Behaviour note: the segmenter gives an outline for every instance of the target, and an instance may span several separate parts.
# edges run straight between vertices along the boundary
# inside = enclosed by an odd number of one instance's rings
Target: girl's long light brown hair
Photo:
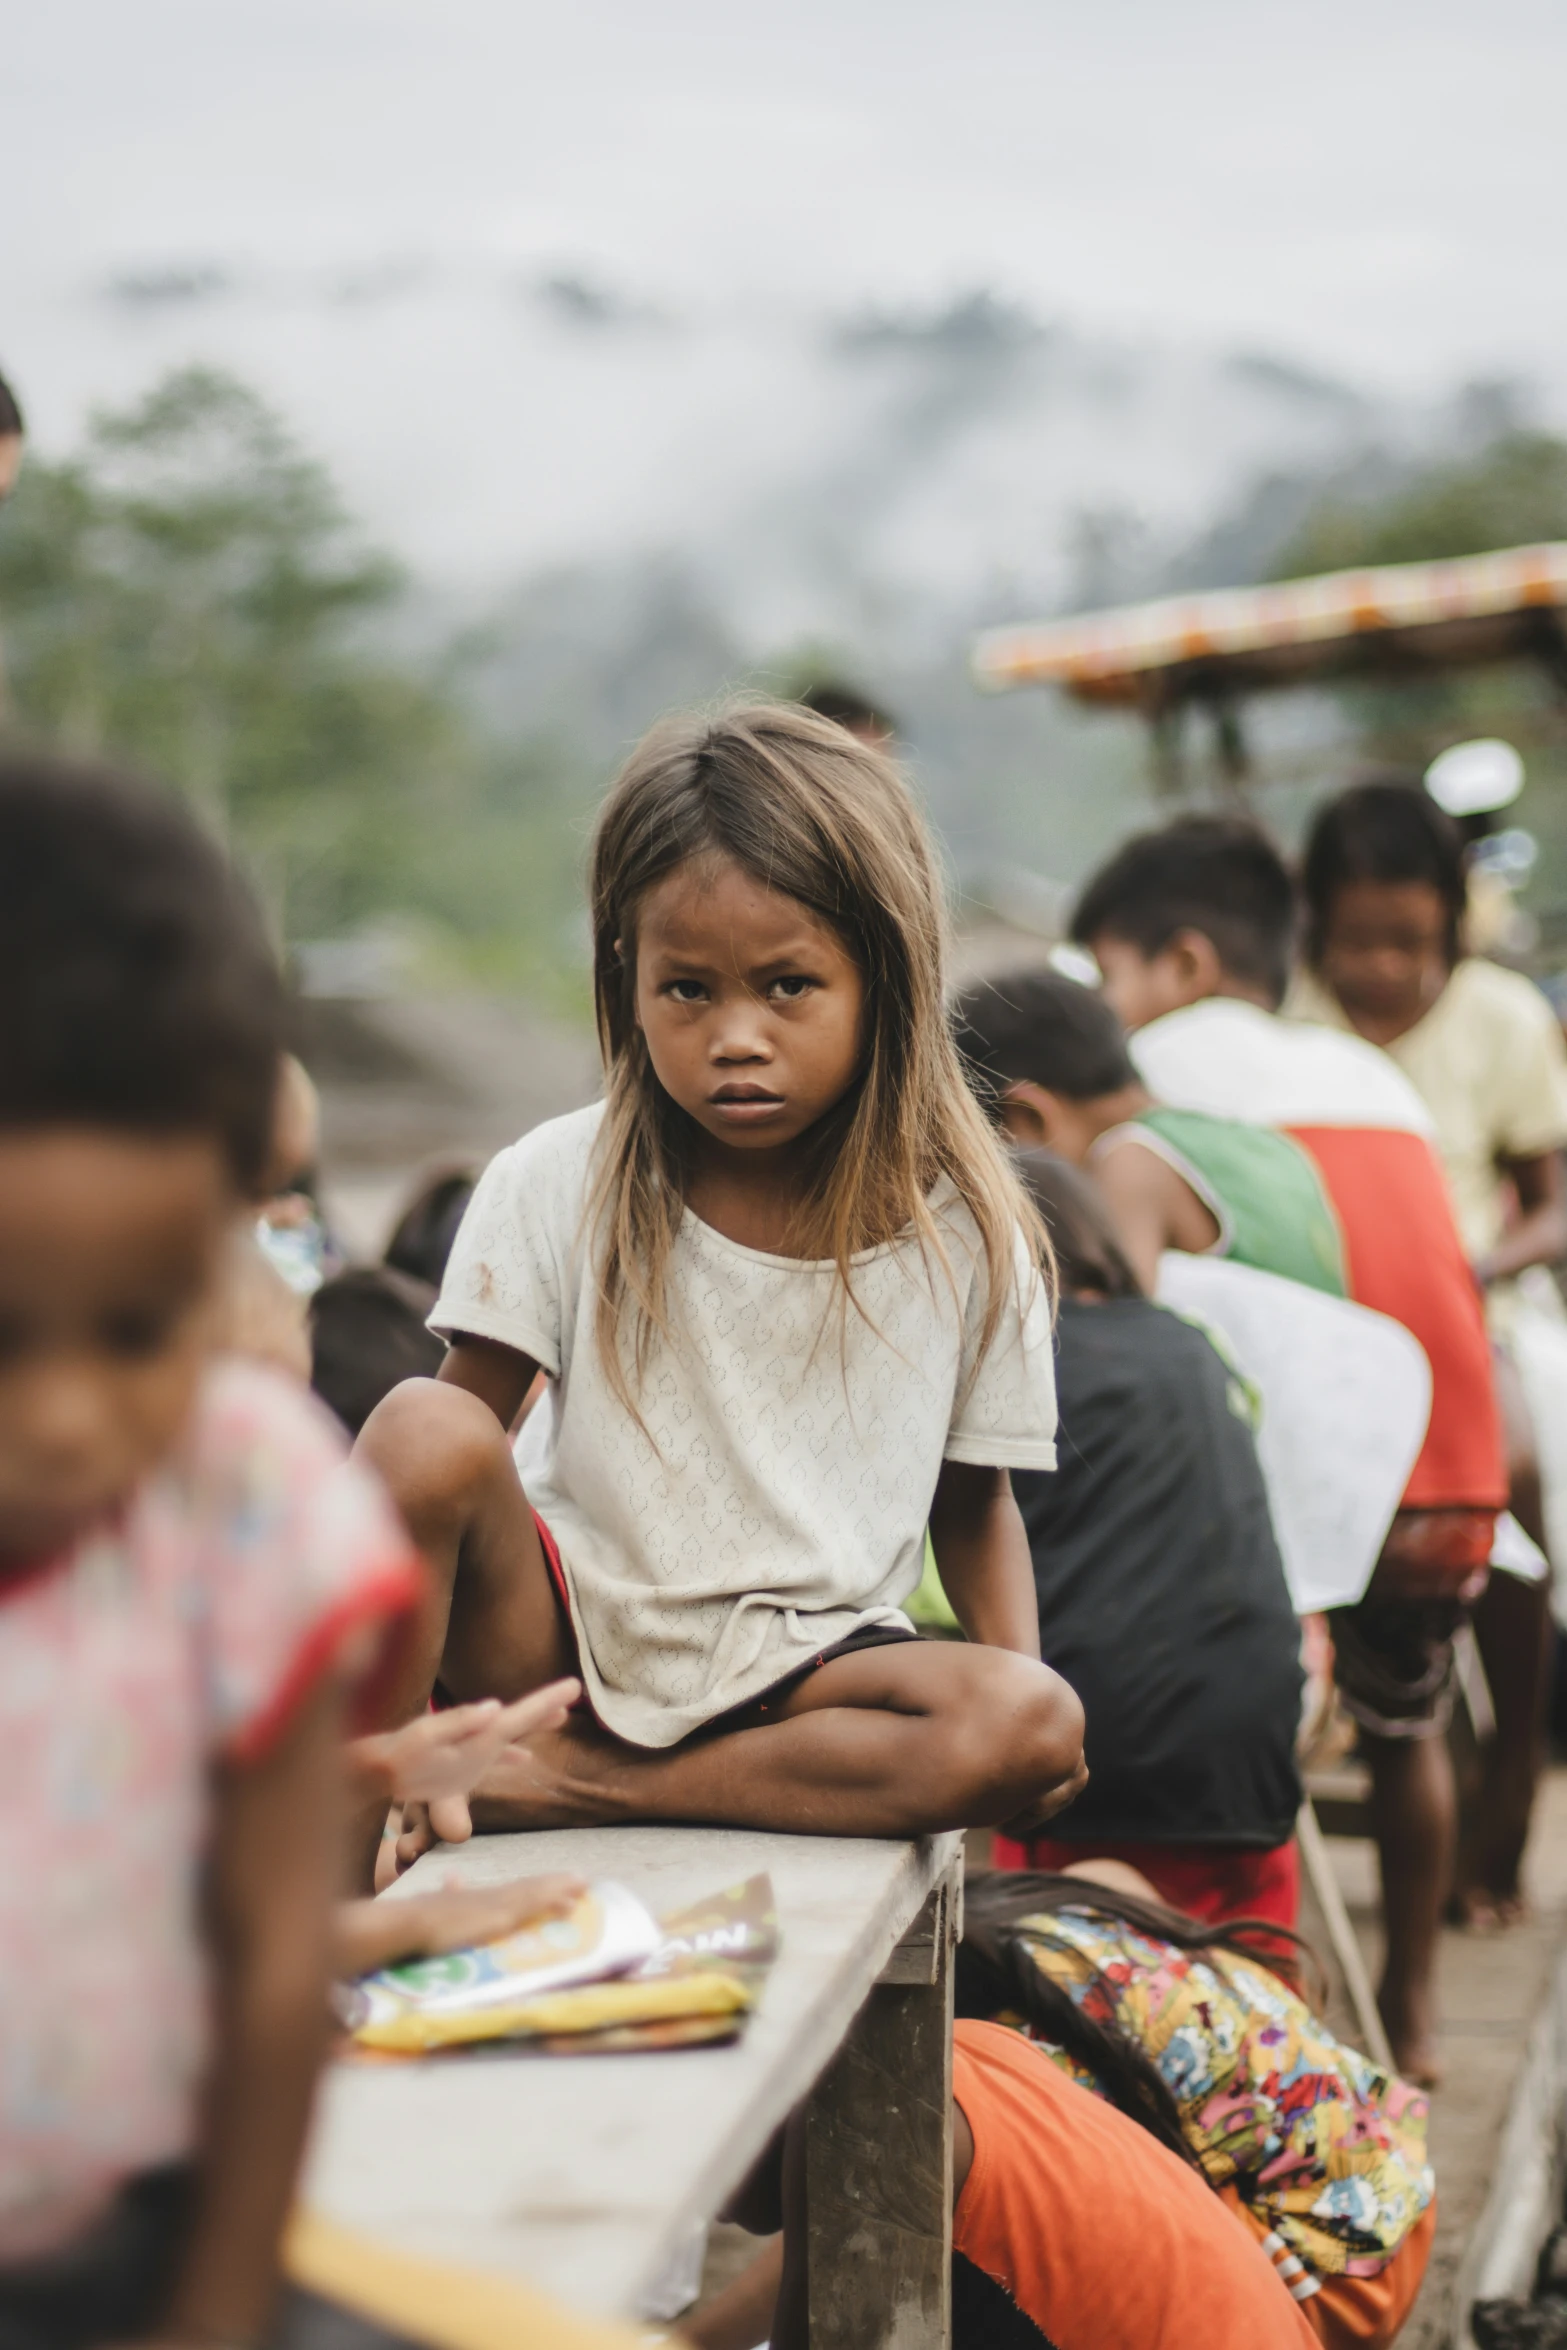
[[[609,1381],[638,1419],[621,1336],[628,1308],[634,1325],[631,1360],[639,1386],[654,1332],[668,1333],[665,1275],[680,1223],[694,1127],[657,1081],[635,1012],[638,914],[649,890],[692,859],[728,859],[761,885],[794,899],[832,929],[856,962],[866,989],[860,1071],[844,1096],[813,1130],[793,1242],[799,1254],[836,1263],[844,1311],[854,1301],[853,1256],[907,1232],[951,1274],[929,1192],[945,1176],[973,1216],[983,1248],[989,1290],[980,1353],[992,1343],[1009,1287],[1016,1283],[1015,1242],[1020,1227],[1048,1283],[1052,1264],[1045,1230],[967,1082],[944,1004],[948,930],[933,843],[903,781],[889,759],[837,725],[793,705],[755,703],[660,724],[631,755],[600,814],[590,862],[596,1016],[606,1079],[606,1106],[586,1208],[598,1255],[597,1341]]]

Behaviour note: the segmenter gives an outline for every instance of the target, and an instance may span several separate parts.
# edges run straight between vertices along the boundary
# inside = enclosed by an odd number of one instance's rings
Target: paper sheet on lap
[[[1263,1399],[1258,1448],[1291,1594],[1299,1614],[1350,1603],[1363,1594],[1424,1436],[1432,1394],[1429,1365],[1416,1339],[1390,1318],[1291,1281],[1228,1261],[1169,1252],[1160,1260],[1159,1302],[1206,1322],[1220,1332]]]

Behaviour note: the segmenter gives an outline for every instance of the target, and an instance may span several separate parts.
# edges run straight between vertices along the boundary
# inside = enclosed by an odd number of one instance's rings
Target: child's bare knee
[[[964,1787],[972,1825],[992,1824],[1009,1817],[1074,1776],[1083,1757],[1084,1712],[1079,1698],[1057,1674],[1029,1659],[998,1650],[976,1650],[973,1656],[984,1664],[966,1701],[950,1723],[952,1766]]]
[[[506,1435],[488,1406],[466,1391],[430,1378],[403,1381],[377,1405],[362,1429],[354,1450],[372,1463],[393,1493],[406,1504],[428,1505],[444,1498],[456,1501],[479,1490],[510,1458]]]

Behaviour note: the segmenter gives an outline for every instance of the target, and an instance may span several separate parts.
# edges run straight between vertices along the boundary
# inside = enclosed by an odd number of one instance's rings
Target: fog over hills
[[[963,656],[975,626],[1265,569],[1314,489],[1328,479],[1375,477],[1495,428],[1496,394],[1416,401],[1373,394],[1274,355],[1086,331],[977,289],[922,308],[870,302],[838,313],[755,291],[696,306],[562,267],[518,274],[409,260],[297,273],[246,271],[215,261],[149,262],[50,304],[46,406],[29,387],[44,448],[67,447],[88,406],[112,384],[117,405],[187,359],[228,367],[265,393],[335,476],[352,511],[411,566],[425,628],[484,622],[480,691],[507,728],[558,742],[600,775],[654,712],[756,673],[779,675],[809,647],[863,675],[906,720],[917,762],[960,864],[972,871],[1012,857],[1070,872],[1104,840],[1107,816],[1144,789],[1135,728],[1072,716],[1042,695],[985,703],[968,687]]]
[[[1051,606],[1085,583],[1073,570],[1105,556],[1106,520],[1119,517],[1120,561],[1132,559],[1131,520],[1144,535],[1136,567],[1147,571],[1269,471],[1317,471],[1374,447],[1405,449],[1445,429],[1448,420],[1267,355],[1085,333],[978,290],[920,309],[868,304],[848,313],[814,312],[787,298],[742,293],[697,309],[564,269],[518,277],[407,260],[294,277],[227,270],[220,262],[145,265],[57,305],[49,342],[68,346],[43,429],[50,442],[107,383],[137,384],[185,357],[227,364],[272,396],[332,466],[352,503],[431,580],[486,589],[554,565],[691,553],[722,587],[734,625],[760,643],[802,631],[876,633],[884,609]]]

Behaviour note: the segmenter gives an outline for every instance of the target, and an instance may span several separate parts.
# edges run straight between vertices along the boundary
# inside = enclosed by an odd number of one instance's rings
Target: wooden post
[[[950,2350],[952,2194],[952,1950],[960,1928],[961,1857],[929,1897],[811,2098],[806,2129],[810,2350]]]
[[[1327,1852],[1324,1836],[1308,1793],[1298,1814],[1296,1834],[1308,1891],[1315,1901],[1362,2047],[1374,2064],[1391,2074],[1395,2070],[1387,2038],[1360,1946]]]

